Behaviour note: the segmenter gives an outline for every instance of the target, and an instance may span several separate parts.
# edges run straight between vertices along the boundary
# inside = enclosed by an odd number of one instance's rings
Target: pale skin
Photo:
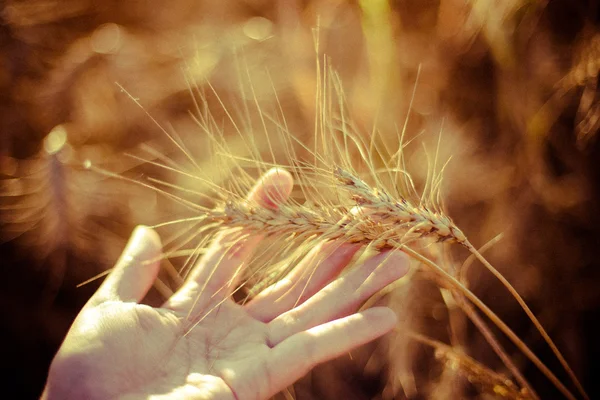
[[[373,294],[406,274],[409,265],[406,256],[398,251],[380,253],[340,275],[360,246],[339,242],[326,242],[311,251],[283,280],[259,293],[254,299],[244,304],[235,303],[230,297],[239,284],[239,273],[263,237],[243,231],[224,231],[216,239],[180,289],[158,309],[139,303],[157,278],[162,245],[156,232],[146,227],[137,227],[114,269],[78,315],[51,366],[42,399],[266,399],[291,385],[318,364],[347,353],[358,346],[384,335],[396,326],[396,316],[389,308],[379,307],[357,312],[358,307]],[[290,194],[293,183],[291,175],[283,170],[271,170],[264,175],[248,196],[248,200],[264,207],[276,208]]]

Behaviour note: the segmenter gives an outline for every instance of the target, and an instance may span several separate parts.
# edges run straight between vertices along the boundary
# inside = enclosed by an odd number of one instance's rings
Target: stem
[[[467,273],[473,262],[477,259],[475,253],[471,253],[463,263],[459,269],[458,274],[458,280],[466,286],[468,286],[468,282],[466,282]],[[501,233],[496,236],[487,242],[482,246],[478,249],[478,253],[482,254],[491,248],[496,244],[503,239],[504,235],[505,234]]]
[[[508,385],[505,381],[506,377],[493,371],[481,364],[476,360],[465,354],[455,351],[451,346],[415,332],[409,331],[405,332],[408,337],[423,344],[433,347],[434,349],[443,351],[448,358],[447,354],[452,354],[466,364],[474,365],[481,370],[480,374],[485,376],[492,382],[488,382],[488,384],[495,381],[501,382],[500,384],[504,386],[512,392],[510,398],[517,400],[528,400],[533,398],[526,393],[523,393],[518,386],[512,384]],[[508,393],[502,395],[503,398],[509,398]],[[469,372],[469,367],[467,367],[465,371]]]
[[[539,400],[539,397],[529,383],[524,377],[498,341],[487,325],[468,302],[464,300],[464,296],[461,296],[456,299],[459,306],[482,334],[495,352],[522,387],[526,389],[532,399]]]
[[[397,243],[398,247],[408,254],[431,268],[438,273],[450,284],[456,289],[462,293],[484,313],[527,357],[555,386],[564,396],[570,400],[576,400],[575,396],[563,385],[560,381],[541,361],[517,335],[483,302],[473,293],[452,276],[435,263],[417,252],[407,247],[402,246],[402,244]]]
[[[522,308],[533,323],[555,355],[584,399],[589,400],[589,397],[573,371],[570,367],[560,351],[526,303],[516,290],[500,272],[496,269],[467,241],[465,244],[469,250],[506,288],[517,301]]]

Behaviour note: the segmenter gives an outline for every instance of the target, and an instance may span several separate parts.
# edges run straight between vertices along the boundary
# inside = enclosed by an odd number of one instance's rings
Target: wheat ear
[[[444,361],[446,365],[464,375],[468,378],[470,382],[478,384],[485,388],[490,392],[502,397],[515,400],[529,400],[534,399],[527,390],[519,390],[517,386],[509,379],[505,376],[495,372],[468,356],[455,350],[450,346],[415,332],[409,331],[405,333],[412,339],[418,342],[434,348],[436,358]]]

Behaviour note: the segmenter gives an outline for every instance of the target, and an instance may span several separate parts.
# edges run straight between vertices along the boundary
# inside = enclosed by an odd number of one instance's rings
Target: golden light
[[[244,34],[248,37],[255,40],[260,41],[264,40],[268,38],[272,35],[272,22],[265,18],[261,17],[252,17],[244,24],[243,29]]]
[[[65,128],[63,125],[59,125],[54,128],[51,131],[45,138],[43,143],[44,149],[48,154],[53,155],[57,153],[62,150],[65,145],[67,141],[67,133]]]

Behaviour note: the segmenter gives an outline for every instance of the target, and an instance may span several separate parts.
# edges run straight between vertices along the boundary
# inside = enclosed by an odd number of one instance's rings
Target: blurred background
[[[593,399],[600,396],[600,386],[592,379],[599,370],[600,267],[596,251],[600,246],[600,164],[598,78],[600,67],[599,7],[595,0],[295,0],[285,1],[244,0],[106,1],[84,0],[5,0],[0,2],[0,247],[1,387],[12,398],[35,399],[41,394],[50,361],[79,309],[100,283],[76,286],[112,266],[134,225],[162,222],[185,214],[185,210],[144,188],[83,169],[84,160],[137,181],[148,174],[184,186],[194,185],[126,155],[148,146],[154,159],[169,157],[177,166],[188,162],[153,122],[152,117],[182,140],[201,167],[209,157],[203,132],[190,116],[201,96],[225,135],[232,129],[220,102],[253,127],[259,117],[239,106],[257,101],[267,110],[281,109],[291,132],[310,139],[316,122],[317,61],[336,70],[343,85],[347,110],[357,131],[369,133],[374,125],[391,138],[406,122],[407,136],[433,150],[442,131],[440,160],[453,156],[445,174],[444,194],[447,211],[477,247],[502,232],[505,238],[486,255],[517,288],[555,340]],[[491,398],[502,395],[484,390],[458,374],[449,381],[430,348],[391,337],[368,346],[356,354],[320,366],[293,388],[298,399]],[[418,279],[388,296],[403,324],[444,342],[450,316],[432,283]],[[552,370],[561,370],[516,303],[482,268],[469,269],[469,286],[519,334]],[[477,331],[465,321],[461,350],[498,372],[506,372]],[[509,352],[544,399],[558,396],[539,373],[509,346]],[[424,180],[428,169],[422,154],[408,150],[407,160],[417,182]],[[159,301],[161,294],[152,292],[148,302]]]

